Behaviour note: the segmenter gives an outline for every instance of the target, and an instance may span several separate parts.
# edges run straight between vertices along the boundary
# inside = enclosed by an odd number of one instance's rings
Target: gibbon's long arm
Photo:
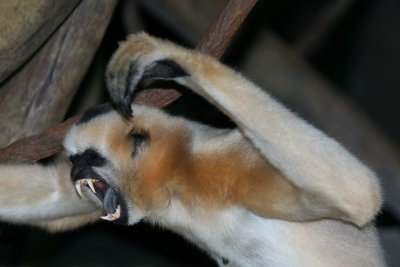
[[[60,163],[50,166],[42,166],[38,164],[24,165],[0,165],[0,221],[38,226],[51,231],[60,231],[75,228],[87,223],[97,220],[102,213],[102,209],[97,207],[93,202],[86,200],[82,200],[77,194],[70,178],[70,166],[65,163]]]
[[[303,196],[302,201],[311,203],[317,202],[322,205],[315,205],[313,214],[306,215],[300,220],[311,220],[327,217],[344,220],[362,226],[371,221],[381,206],[382,202],[380,184],[375,174],[347,151],[337,142],[298,117],[258,87],[240,75],[209,56],[194,52],[165,41],[141,33],[132,36],[122,44],[109,63],[107,74],[107,85],[114,103],[126,115],[130,115],[130,102],[140,81],[146,79],[166,79],[173,80],[188,87],[215,105],[233,120],[241,130],[270,162],[284,174],[286,178],[298,188]]]

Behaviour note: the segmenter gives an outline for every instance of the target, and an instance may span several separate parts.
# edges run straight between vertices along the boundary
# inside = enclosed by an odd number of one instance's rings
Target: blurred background
[[[396,0],[328,0],[324,1],[265,0],[259,1],[242,26],[222,60],[258,84],[297,113],[341,142],[380,175],[385,190],[386,204],[376,220],[389,266],[400,266],[400,160],[398,147],[400,142],[399,104],[400,90],[400,2]],[[143,30],[160,37],[167,38],[187,47],[194,47],[208,28],[217,18],[228,0],[81,0],[58,1],[53,0],[23,1],[1,0],[0,5],[0,128],[0,147],[4,147],[16,140],[36,133],[88,108],[108,100],[104,84],[104,72],[106,64],[118,45],[128,34]],[[0,224],[0,266],[207,266],[217,266],[205,254],[175,234],[143,224],[132,227],[123,227],[101,222],[72,232],[52,234],[28,227]],[[172,112],[220,127],[232,126],[228,120],[195,95],[185,94],[167,109]]]

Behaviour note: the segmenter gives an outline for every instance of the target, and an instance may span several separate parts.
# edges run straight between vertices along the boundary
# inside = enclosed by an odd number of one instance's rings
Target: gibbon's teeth
[[[99,218],[109,221],[113,221],[113,219],[112,214],[108,214],[106,216],[102,216]]]
[[[86,179],[81,179],[76,181],[75,183],[75,187],[78,194],[82,199],[82,185],[88,185],[92,192],[95,193],[96,193],[95,188],[93,184],[95,182],[99,180],[88,178]]]
[[[114,214],[113,213],[113,217],[117,218],[116,219],[120,218],[121,213],[121,209],[120,205],[118,205],[116,210]]]
[[[91,179],[87,179],[87,181],[86,179],[87,183],[94,194],[95,193],[96,193],[95,189],[93,185],[93,181],[95,180]]]
[[[81,189],[82,184],[80,180],[79,180],[75,182],[75,187],[78,194],[81,199],[82,197],[82,187]]]
[[[118,204],[116,211],[115,210],[114,214],[108,214],[105,216],[99,217],[102,219],[109,221],[114,221],[120,218],[121,210],[120,204],[119,206]]]

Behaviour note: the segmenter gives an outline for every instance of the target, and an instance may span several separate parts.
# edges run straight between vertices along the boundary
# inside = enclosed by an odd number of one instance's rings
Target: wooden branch
[[[48,129],[40,134],[22,139],[13,143],[7,147],[0,150],[0,162],[33,162],[53,155],[61,150],[61,143],[64,135],[69,128],[79,117],[75,117],[63,123]],[[231,0],[223,10],[216,23],[213,24],[203,37],[198,46],[201,51],[208,53],[219,58],[227,48],[235,33],[250,11],[257,1],[255,0]],[[154,89],[144,91],[135,98],[134,102],[160,107],[167,105],[178,98],[179,94],[174,90],[166,90]]]
[[[249,0],[245,1],[241,0],[231,0],[222,11],[216,22],[213,23],[206,33],[207,39],[203,38],[197,46],[196,48],[200,51],[210,54],[217,58],[221,57],[231,42],[235,34],[257,2],[256,0]],[[224,36],[224,38],[217,38],[220,36]]]
[[[62,149],[62,143],[63,137],[68,129],[76,122],[79,120],[80,116],[75,116],[54,127],[45,130],[39,134],[18,140],[6,147],[0,150],[0,163],[10,163],[14,162],[25,163],[31,163],[43,158],[50,156],[56,153]]]

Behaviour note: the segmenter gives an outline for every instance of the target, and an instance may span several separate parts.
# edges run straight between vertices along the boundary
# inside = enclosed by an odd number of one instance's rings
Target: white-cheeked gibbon
[[[97,220],[101,217],[106,220],[131,225],[143,220],[177,232],[203,249],[222,266],[250,267],[285,266],[329,267],[348,266],[385,266],[373,219],[383,203],[379,181],[373,172],[348,152],[337,142],[298,117],[261,89],[234,71],[207,55],[141,33],[132,36],[120,46],[108,65],[106,79],[109,92],[115,108],[105,107],[90,110],[69,131],[64,140],[64,148],[70,162],[48,166],[34,165],[1,165],[0,170],[0,219],[4,221],[34,225],[53,231],[71,229]],[[130,104],[139,84],[147,80],[171,80],[190,89],[217,107],[237,125],[237,129],[217,129],[180,117],[173,116],[155,108]]]

